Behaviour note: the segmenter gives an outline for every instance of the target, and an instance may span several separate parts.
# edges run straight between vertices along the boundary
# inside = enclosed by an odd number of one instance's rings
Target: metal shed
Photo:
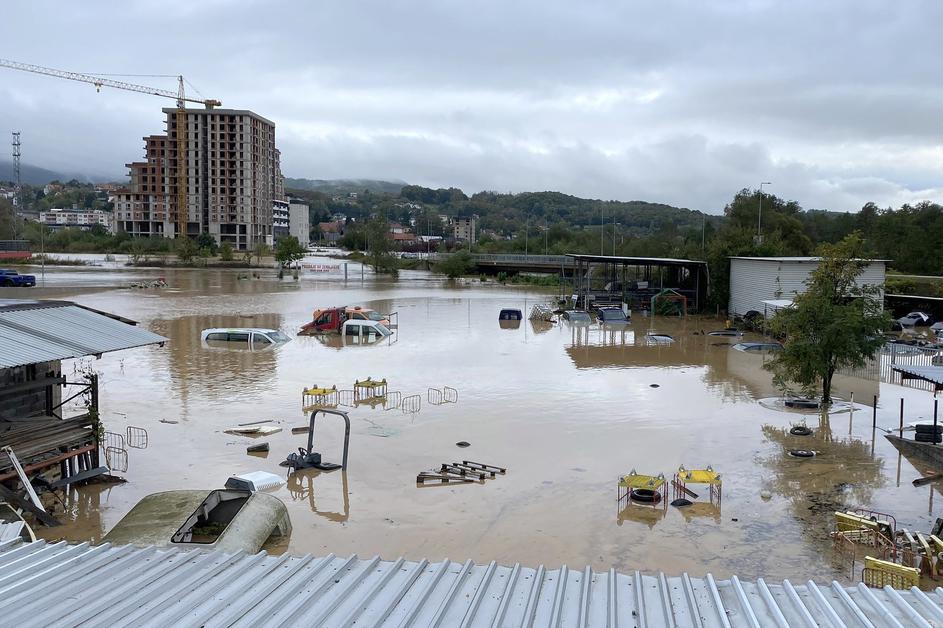
[[[820,258],[816,257],[732,257],[729,278],[730,293],[728,314],[741,317],[751,311],[764,312],[764,301],[790,300],[805,291],[806,283],[810,273],[818,266]],[[886,260],[872,260],[865,268],[859,279],[861,285],[880,285],[882,298],[885,280]]]

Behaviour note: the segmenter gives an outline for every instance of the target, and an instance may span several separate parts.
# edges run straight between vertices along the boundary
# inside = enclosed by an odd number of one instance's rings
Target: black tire
[[[915,441],[920,442],[939,443],[943,442],[943,435],[938,434],[926,433],[916,433],[914,439]]]
[[[943,434],[943,424],[939,424],[935,426],[931,424],[918,424],[915,426],[917,434],[933,434],[934,432],[937,434]]]
[[[808,450],[798,449],[788,451],[790,456],[800,458],[810,458],[816,455],[814,451]]]
[[[630,498],[634,501],[644,503],[656,503],[660,502],[662,498],[660,493],[650,489],[636,488],[631,491]]]
[[[813,431],[806,426],[798,425],[792,427],[789,431],[790,434],[800,436],[807,436],[812,435]]]
[[[783,402],[786,407],[804,409],[816,409],[820,407],[820,403],[816,400],[812,399],[798,398],[793,399],[787,399]]]

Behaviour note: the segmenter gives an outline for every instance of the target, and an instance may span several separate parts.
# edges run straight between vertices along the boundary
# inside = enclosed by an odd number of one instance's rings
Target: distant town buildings
[[[295,236],[303,247],[307,248],[310,243],[310,227],[309,206],[301,200],[292,198],[289,202],[289,215],[290,235]]]
[[[52,231],[67,228],[75,228],[87,230],[96,225],[102,226],[110,233],[114,233],[113,213],[97,209],[67,209],[55,208],[39,213],[39,221]]]
[[[473,244],[477,242],[477,224],[478,216],[474,215],[473,216],[462,218],[456,218],[453,223],[453,237],[457,240],[462,240]]]
[[[187,109],[185,113],[187,178],[185,208],[178,208],[177,170],[177,109],[165,108],[167,134],[144,137],[146,161],[127,164],[130,176],[130,185],[115,193],[115,210],[117,229],[135,236],[159,236],[172,238],[177,236],[178,211],[185,211],[186,235],[193,237],[207,232],[220,243],[227,242],[238,250],[249,250],[256,244],[271,244],[274,236],[273,201],[284,198],[279,152],[275,147],[275,124],[251,111],[226,109]]]
[[[338,242],[343,236],[345,232],[345,223],[342,221],[337,220],[330,222],[322,222],[318,225],[323,241],[331,244]]]

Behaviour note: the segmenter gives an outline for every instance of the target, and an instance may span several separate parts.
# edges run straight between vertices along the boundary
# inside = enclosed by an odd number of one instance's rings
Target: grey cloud
[[[499,1],[231,2],[215,0],[196,3],[132,2],[119,9],[106,2],[63,3],[44,1],[5,7],[7,18],[0,26],[0,56],[77,71],[147,74],[183,73],[207,97],[221,98],[226,106],[251,109],[277,122],[284,171],[288,176],[397,178],[421,184],[507,191],[551,189],[593,197],[662,201],[718,213],[737,190],[771,179],[774,192],[810,207],[853,211],[869,200],[885,205],[939,197],[936,181],[943,162],[937,118],[943,99],[938,77],[940,4],[935,2],[737,2]],[[0,120],[24,133],[24,159],[37,165],[113,175],[141,156],[141,137],[164,129],[159,100],[117,92],[97,94],[88,86],[0,69]],[[142,77],[133,80],[174,89],[173,80]]]

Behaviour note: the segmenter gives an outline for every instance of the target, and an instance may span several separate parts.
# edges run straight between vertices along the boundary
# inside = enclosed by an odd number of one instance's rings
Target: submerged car
[[[597,313],[597,319],[600,323],[609,324],[626,324],[630,323],[630,320],[622,309],[618,307],[606,307],[598,309]]]
[[[392,335],[393,333],[387,326],[380,322],[371,320],[348,320],[343,324],[341,336],[342,336],[344,345],[359,344],[370,344],[377,341]]]
[[[9,287],[34,287],[36,284],[36,279],[34,275],[24,275],[20,274],[16,271],[9,269],[0,269],[0,286]]]
[[[275,346],[289,342],[291,338],[278,330],[261,328],[211,328],[202,331],[201,339],[204,344],[211,347],[242,348],[256,349]]]
[[[913,327],[921,327],[930,325],[933,322],[931,316],[924,312],[917,311],[911,312],[897,320],[901,325],[901,326],[906,328]]]
[[[782,345],[777,342],[743,342],[732,345],[732,349],[745,352],[754,352],[777,351],[782,349]]]
[[[592,319],[588,312],[577,310],[568,310],[563,312],[562,316],[563,320],[573,325],[588,325],[592,323]]]

